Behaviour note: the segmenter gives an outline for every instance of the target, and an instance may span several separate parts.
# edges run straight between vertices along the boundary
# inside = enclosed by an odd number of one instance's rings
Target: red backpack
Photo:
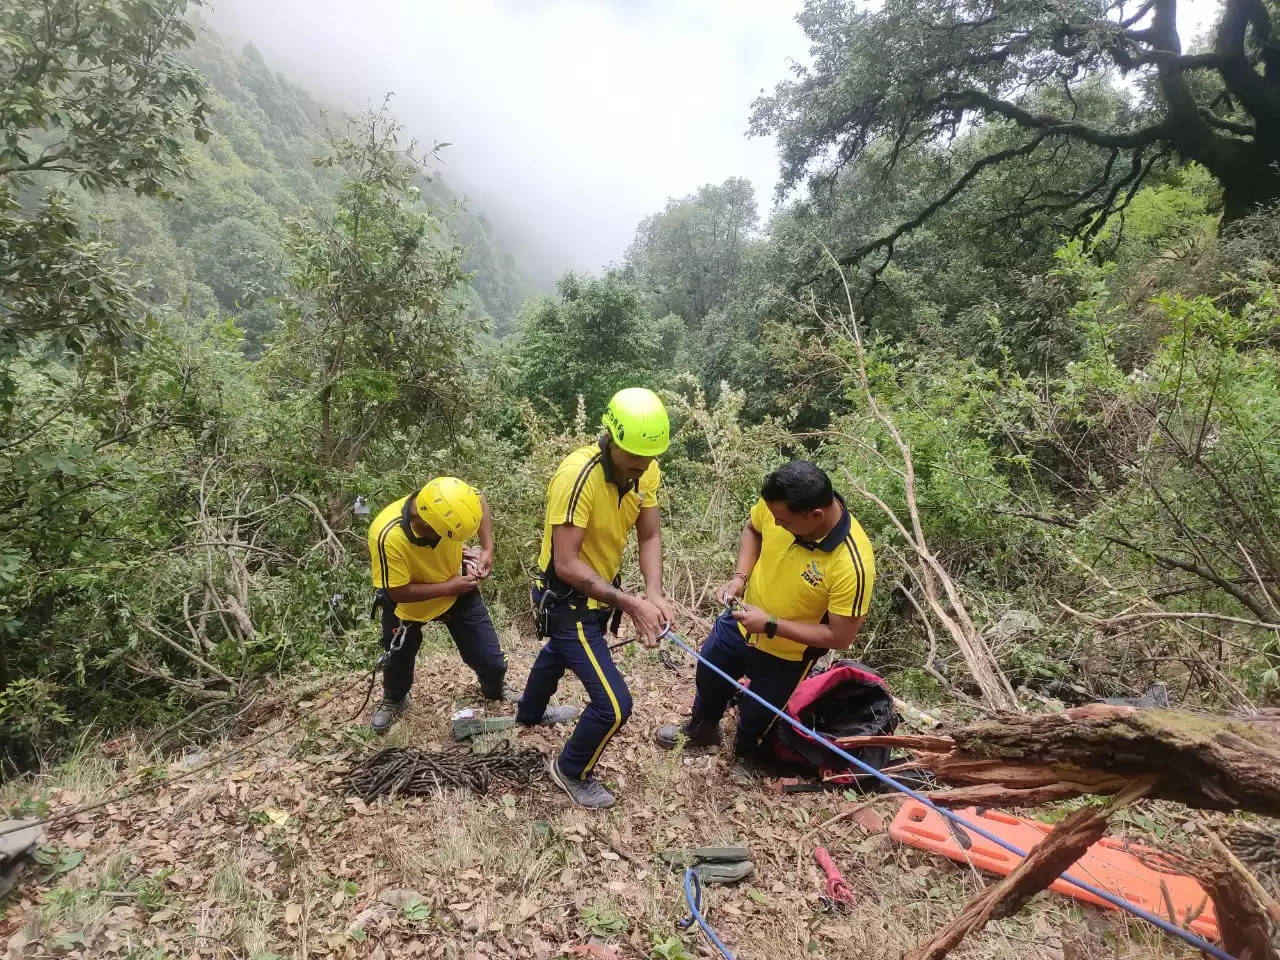
[[[883,679],[861,664],[851,661],[838,661],[828,669],[804,680],[793,693],[785,708],[787,714],[839,745],[840,737],[893,734],[899,720],[892,698]],[[809,736],[779,721],[772,728],[770,743],[775,756],[784,763],[832,784],[854,784],[857,776],[866,774]],[[891,751],[880,747],[848,749],[853,756],[878,769],[888,764]]]

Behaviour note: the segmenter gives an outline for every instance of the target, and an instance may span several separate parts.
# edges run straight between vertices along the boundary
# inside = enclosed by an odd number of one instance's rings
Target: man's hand
[[[658,638],[664,627],[662,611],[653,603],[643,597],[629,596],[624,602],[623,609],[630,617],[635,627],[637,638],[646,649],[655,649],[658,645]]]
[[[747,578],[741,574],[736,574],[717,591],[717,597],[722,604],[728,605],[733,600],[742,598]]]
[[[734,619],[743,625],[749,633],[754,634],[764,633],[769,616],[767,612],[757,607],[744,604],[740,604],[731,612]]]
[[[646,593],[646,599],[659,610],[665,627],[673,627],[675,622],[675,614],[674,609],[666,596],[661,593]]]
[[[491,551],[476,547],[464,547],[463,554],[464,565],[470,574],[480,580],[486,580],[492,573],[493,555]]]
[[[471,592],[477,589],[479,580],[475,575],[468,573],[455,576],[445,583],[448,590],[447,595],[460,596]]]

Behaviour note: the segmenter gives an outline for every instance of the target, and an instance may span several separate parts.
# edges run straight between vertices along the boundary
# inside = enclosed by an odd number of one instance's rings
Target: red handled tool
[[[821,898],[824,908],[828,909],[845,908],[851,907],[854,902],[853,894],[827,850],[822,847],[817,847],[814,854],[816,862],[823,871],[826,877],[826,896]]]

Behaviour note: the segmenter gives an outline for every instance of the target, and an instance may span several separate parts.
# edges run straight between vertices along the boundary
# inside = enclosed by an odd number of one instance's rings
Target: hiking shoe
[[[601,809],[611,807],[615,801],[614,796],[597,780],[593,778],[579,779],[573,778],[563,773],[560,768],[558,757],[553,756],[550,761],[549,768],[551,779],[564,790],[575,803],[588,808]]]
[[[489,690],[487,691],[482,689],[482,697],[486,700],[496,702],[517,703],[521,697],[521,693],[504,684],[500,691]]]
[[[715,746],[721,744],[721,733],[719,724],[690,718],[684,725],[667,724],[660,727],[655,733],[655,741],[664,749],[674,749],[683,737],[685,748],[698,748]]]
[[[577,718],[579,711],[576,707],[565,705],[563,706],[549,706],[539,721],[538,725],[552,725],[570,722]]]
[[[396,701],[384,698],[372,715],[370,722],[371,727],[375,734],[384,735],[390,728],[409,707],[411,700],[411,694],[406,694],[402,700]]]

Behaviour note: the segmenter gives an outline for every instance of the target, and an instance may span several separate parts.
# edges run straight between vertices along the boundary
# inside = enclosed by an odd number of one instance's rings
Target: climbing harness
[[[885,784],[926,806],[954,825],[967,829],[1021,858],[1025,858],[1027,853],[993,833],[951,811],[937,805],[923,795],[849,753],[767,701],[705,658],[679,635],[669,629],[662,635],[735,687],[739,692],[751,698],[801,733],[824,745],[842,759]],[[1150,912],[1111,892],[1064,872],[1061,876],[1064,880],[1184,941],[1189,945],[1219,960],[1238,960],[1230,954],[1193,933]],[[699,924],[726,957],[730,957],[699,913],[695,915]],[[686,874],[686,896],[690,897],[689,878]]]
[[[388,747],[368,758],[351,771],[347,779],[347,788],[367,803],[380,796],[432,794],[446,787],[469,789],[484,794],[496,780],[518,786],[527,786],[547,773],[545,757],[537,749],[515,750],[506,740],[497,742],[488,752],[479,754],[468,751],[431,752],[409,747]]]

